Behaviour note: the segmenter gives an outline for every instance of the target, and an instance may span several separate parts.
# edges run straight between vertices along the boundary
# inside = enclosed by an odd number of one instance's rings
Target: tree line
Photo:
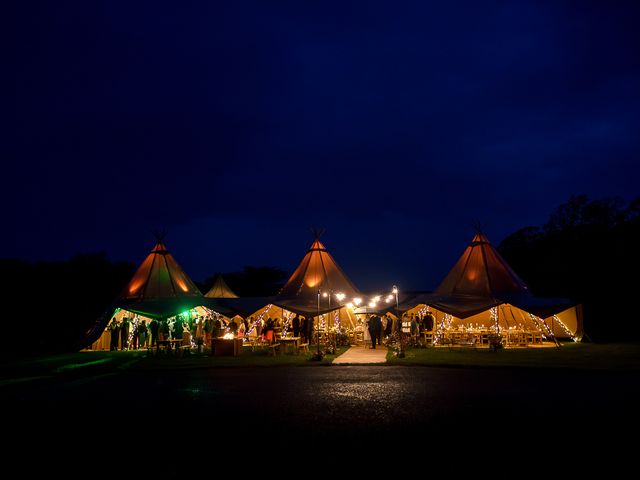
[[[522,228],[505,238],[498,248],[507,261],[528,285],[535,295],[546,297],[566,297],[583,304],[586,333],[595,341],[635,340],[640,328],[634,305],[640,269],[640,198],[629,202],[614,198],[591,200],[585,195],[572,197],[553,211],[545,225]],[[73,351],[81,347],[85,333],[118,295],[135,272],[135,265],[128,262],[111,262],[104,253],[79,255],[65,262],[30,262],[12,259],[0,259],[0,272],[5,280],[4,322],[17,339],[7,343],[3,351],[38,352]],[[241,271],[223,273],[225,281],[237,295],[250,297],[275,295],[287,279],[287,273],[277,267],[263,266],[246,266]],[[215,275],[197,285],[205,294],[212,285]]]
[[[613,341],[636,340],[640,330],[635,304],[640,266],[640,198],[627,202],[618,198],[609,198],[590,200],[585,194],[572,197],[553,211],[544,226],[531,226],[523,228],[506,237],[497,248],[518,275],[525,281],[535,295],[546,297],[565,297],[583,305],[584,310],[585,332],[594,341]]]

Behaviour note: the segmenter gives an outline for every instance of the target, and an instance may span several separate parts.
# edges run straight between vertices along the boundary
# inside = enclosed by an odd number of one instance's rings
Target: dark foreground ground
[[[521,475],[539,473],[554,463],[555,473],[606,466],[611,473],[624,466],[629,458],[623,455],[639,436],[640,374],[636,371],[617,372],[546,369],[454,368],[383,366],[159,369],[143,371],[124,364],[106,371],[60,371],[58,375],[25,379],[0,386],[5,416],[3,434],[11,443],[2,451],[6,461],[25,454],[32,469],[72,468],[81,474],[84,461],[101,470],[151,471],[209,471],[226,458],[246,471],[276,468],[279,477],[302,469],[305,473],[347,468],[362,472],[385,467],[431,471],[442,469],[472,474],[491,471],[494,465],[500,478],[514,467]],[[614,450],[616,461],[609,463],[604,451]]]

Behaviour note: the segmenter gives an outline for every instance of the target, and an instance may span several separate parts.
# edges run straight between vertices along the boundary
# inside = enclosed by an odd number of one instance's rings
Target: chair
[[[297,346],[298,352],[309,353],[309,343],[302,343]]]

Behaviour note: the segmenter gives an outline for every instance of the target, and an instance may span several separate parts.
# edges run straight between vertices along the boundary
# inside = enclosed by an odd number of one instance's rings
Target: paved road
[[[201,369],[146,372],[126,369],[95,376],[72,375],[23,383],[3,388],[5,409],[23,420],[9,432],[15,437],[29,441],[28,429],[39,428],[48,443],[60,432],[73,431],[94,442],[110,433],[129,438],[152,438],[159,442],[205,438],[207,445],[240,443],[248,448],[256,443],[291,448],[302,446],[329,448],[332,444],[351,451],[358,446],[399,441],[411,452],[429,454],[459,449],[486,454],[541,455],[548,458],[555,451],[569,456],[570,447],[580,444],[582,450],[607,438],[617,439],[619,428],[635,432],[640,424],[636,410],[640,396],[640,384],[637,373],[485,369],[471,369],[376,366],[314,367]]]

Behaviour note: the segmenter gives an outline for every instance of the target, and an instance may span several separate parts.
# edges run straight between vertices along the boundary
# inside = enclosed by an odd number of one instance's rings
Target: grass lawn
[[[488,349],[436,348],[410,349],[405,351],[405,358],[399,358],[390,350],[387,356],[387,364],[396,365],[415,365],[465,367],[522,367],[630,370],[640,369],[640,343],[595,344],[591,343],[578,343],[570,342],[561,344],[561,348],[521,348],[505,349],[494,352]]]
[[[253,353],[249,347],[243,347],[242,354],[236,357],[228,356],[216,356],[192,354],[177,358],[162,355],[158,356],[148,355],[135,365],[136,369],[190,368],[215,367],[262,367],[285,366],[301,366],[330,365],[335,358],[346,351],[346,347],[339,347],[335,355],[325,355],[321,361],[314,361],[310,360],[317,349],[310,347],[310,353],[296,355],[291,353],[272,355],[266,350],[258,350]]]
[[[171,355],[154,355],[146,351],[110,352],[106,351],[94,352],[87,351],[74,353],[24,357],[5,357],[0,359],[0,386],[38,378],[51,377],[59,375],[74,375],[101,374],[126,370],[156,370],[201,368],[302,366],[330,365],[335,357],[345,352],[347,347],[340,347],[334,355],[325,355],[321,361],[310,361],[315,349],[310,347],[310,353],[297,355],[289,353],[272,356],[265,349],[253,352],[245,346],[241,355],[235,357],[223,356],[211,356],[207,353],[200,355],[194,353],[178,357]]]

